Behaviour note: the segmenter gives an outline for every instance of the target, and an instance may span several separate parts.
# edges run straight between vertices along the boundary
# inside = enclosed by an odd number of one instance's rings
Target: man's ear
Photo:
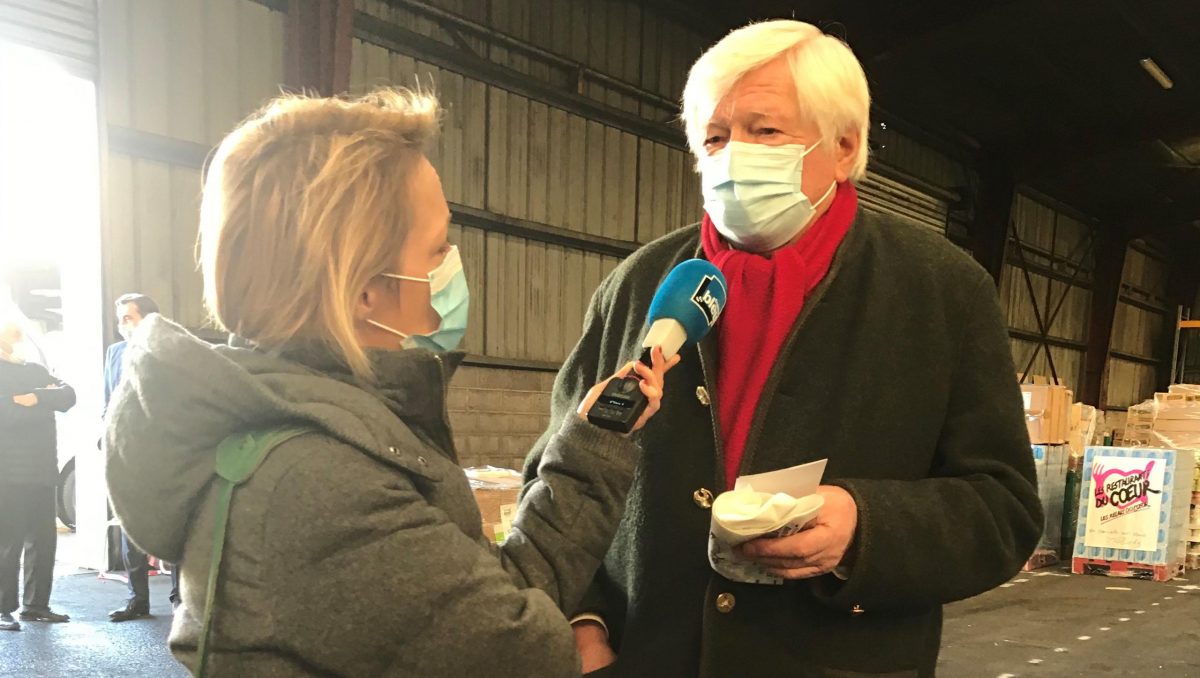
[[[835,178],[840,184],[849,181],[855,161],[858,156],[862,141],[860,133],[856,128],[847,132],[838,139],[837,146],[835,150]]]

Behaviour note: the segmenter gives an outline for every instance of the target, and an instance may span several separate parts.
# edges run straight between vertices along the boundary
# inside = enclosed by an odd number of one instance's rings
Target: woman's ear
[[[357,298],[357,301],[354,307],[354,316],[356,320],[364,320],[372,316],[377,309],[381,301],[382,290],[379,289],[377,282],[373,280],[361,291]]]

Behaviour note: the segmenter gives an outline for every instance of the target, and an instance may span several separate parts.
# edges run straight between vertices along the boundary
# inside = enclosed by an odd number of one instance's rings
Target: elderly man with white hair
[[[605,280],[593,298],[582,339],[564,366],[555,385],[552,433],[592,384],[638,353],[650,300],[658,284],[677,263],[699,255],[715,263],[729,280],[727,309],[716,328],[671,374],[660,414],[642,431],[643,458],[617,537],[584,605],[573,619],[584,670],[631,676],[933,676],[940,647],[943,605],[993,588],[1015,574],[1035,547],[1043,522],[1021,402],[996,291],[986,272],[941,236],[861,209],[852,182],[865,174],[870,97],[862,68],[846,44],[801,21],[770,21],[735,30],[707,51],[693,66],[684,92],[683,115],[702,184],[706,218],[642,248]],[[782,469],[826,458],[821,514],[794,536],[751,540],[736,553],[773,576],[753,582],[718,575],[707,558],[712,501],[740,476]],[[527,467],[537,469],[537,449]]]

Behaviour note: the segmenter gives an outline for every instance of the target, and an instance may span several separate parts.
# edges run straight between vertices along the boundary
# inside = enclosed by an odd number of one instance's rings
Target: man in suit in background
[[[108,347],[105,362],[105,408],[122,379],[124,353],[126,342],[144,318],[160,311],[157,303],[148,296],[137,293],[129,293],[122,296],[115,301],[118,330],[123,340]],[[149,576],[150,566],[146,555],[122,532],[122,557],[128,577],[129,597],[124,607],[110,612],[109,617],[112,622],[122,622],[150,616],[149,591]],[[179,583],[178,566],[172,566],[172,589],[170,597],[173,606],[179,606]]]

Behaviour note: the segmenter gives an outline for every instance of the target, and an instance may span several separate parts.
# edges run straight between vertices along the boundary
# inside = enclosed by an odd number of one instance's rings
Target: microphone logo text
[[[716,277],[710,275],[704,277],[693,294],[691,299],[705,317],[709,327],[713,326],[721,313],[721,303],[712,293],[711,288],[714,283],[720,284]]]

